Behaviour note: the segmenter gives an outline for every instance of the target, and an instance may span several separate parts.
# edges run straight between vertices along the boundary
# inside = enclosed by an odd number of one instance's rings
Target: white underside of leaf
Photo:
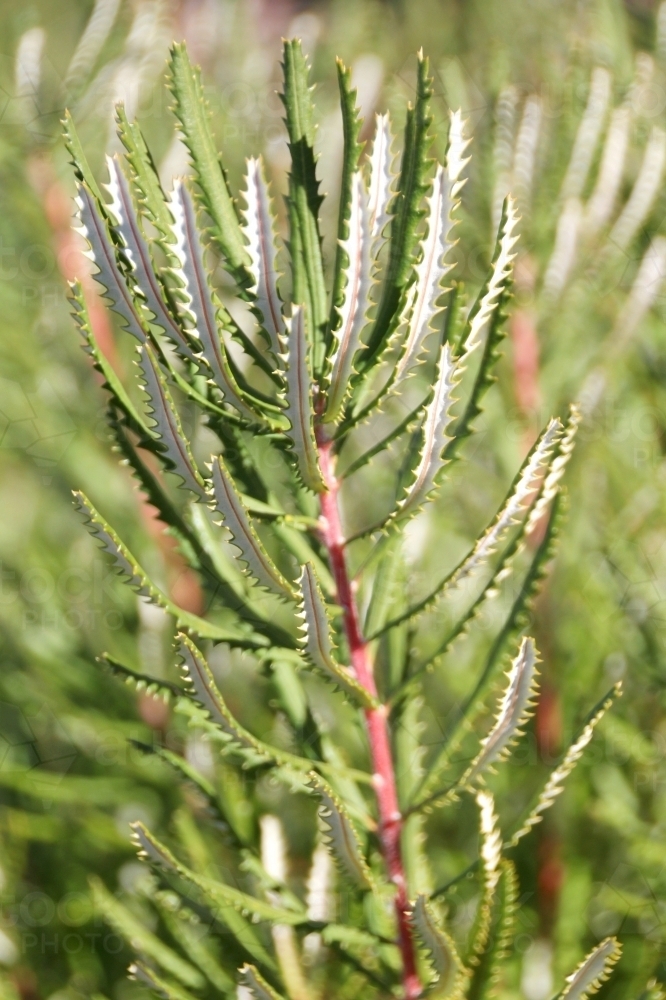
[[[396,372],[397,382],[418,362],[424,341],[433,327],[434,320],[441,311],[437,304],[444,291],[442,284],[444,278],[453,265],[447,262],[446,258],[453,245],[452,234],[456,222],[455,213],[460,203],[460,192],[466,181],[459,176],[470,159],[462,156],[470,140],[463,139],[464,125],[460,112],[452,113],[446,168],[438,166],[427,205],[427,235],[421,242],[419,263],[416,268],[416,280],[412,288],[408,306],[409,322],[404,352],[397,365]]]
[[[275,240],[275,221],[261,159],[250,158],[247,162],[247,189],[244,195],[248,207],[243,211],[244,221],[242,230],[246,240],[250,263],[248,268],[253,280],[251,291],[255,298],[257,308],[263,319],[263,327],[268,335],[272,352],[277,357],[280,350],[281,339],[286,331],[277,285],[277,256]]]
[[[396,175],[395,158],[391,150],[393,138],[389,113],[376,115],[376,129],[370,159],[370,175],[368,212],[372,246],[372,257],[376,260],[384,240],[384,231],[391,217],[389,210],[393,196],[393,183]]]
[[[513,249],[518,239],[514,232],[519,220],[514,199],[510,195],[507,201],[507,214],[500,240],[499,252],[493,265],[492,274],[479,308],[471,322],[469,332],[463,347],[463,355],[466,359],[481,344],[485,330],[498,304],[500,296],[505,289],[512,272],[512,266],[515,256]]]
[[[96,281],[103,287],[105,297],[110,300],[112,309],[119,314],[123,321],[123,327],[141,343],[146,341],[146,332],[132,300],[131,294],[117,264],[115,252],[106,232],[105,226],[96,207],[92,196],[84,184],[78,186],[76,200],[80,223],[78,229],[90,247],[83,252],[98,267],[98,273],[94,275]]]
[[[427,406],[424,424],[424,439],[421,456],[414,480],[405,499],[400,502],[398,514],[401,517],[418,509],[425,501],[435,486],[437,477],[442,467],[442,452],[451,439],[447,433],[452,420],[451,409],[455,400],[453,395],[460,376],[459,363],[454,359],[451,346],[447,343],[442,346],[436,381],[431,402]]]
[[[183,481],[183,485],[200,499],[206,500],[206,493],[204,481],[196,470],[194,459],[183,431],[179,416],[167,387],[165,378],[159,367],[149,343],[147,343],[139,349],[139,366],[142,376],[143,388],[148,397],[151,415],[155,423],[155,430],[164,449],[164,457],[173,470]]]
[[[248,990],[252,1000],[282,1000],[281,996],[271,988],[254,966],[247,964],[240,969],[241,975],[242,985]]]
[[[349,390],[349,380],[352,372],[354,356],[361,344],[361,334],[366,325],[372,284],[370,245],[370,232],[367,196],[361,173],[357,171],[352,177],[349,228],[349,238],[341,243],[349,262],[344,272],[345,284],[344,300],[339,310],[340,326],[335,332],[336,346],[333,357],[325,420],[334,420],[337,416]]]
[[[305,325],[304,306],[296,306],[289,324],[286,355],[285,394],[286,407],[284,411],[290,422],[291,428],[289,435],[293,443],[300,473],[305,485],[316,492],[322,491],[324,486],[319,467],[313,428],[312,393],[311,382],[307,359],[308,353]]]
[[[366,889],[372,888],[372,877],[364,856],[359,838],[343,805],[326,782],[313,771],[310,775],[310,785],[321,801],[319,816],[325,831],[324,840],[339,868],[356,884]]]
[[[436,993],[438,997],[445,997],[454,992],[457,983],[465,974],[453,940],[438,926],[431,908],[424,895],[419,894],[413,907],[412,920],[417,935],[438,975]]]
[[[143,298],[154,319],[155,324],[162,328],[171,339],[187,356],[192,357],[192,353],[185,343],[183,335],[164,303],[159,283],[154,271],[148,245],[141,231],[132,201],[129,186],[116,158],[107,156],[107,165],[109,173],[109,182],[106,187],[111,197],[110,213],[116,220],[115,229],[124,244],[124,253],[129,263],[135,284],[135,289]]]
[[[480,752],[461,780],[461,784],[470,784],[481,776],[483,772],[499,759],[510,744],[520,734],[520,728],[530,716],[535,688],[537,653],[532,639],[524,638],[519,651],[512,664],[508,674],[508,683],[493,727],[488,736],[483,739]]]
[[[242,560],[246,563],[249,573],[260,585],[280,594],[291,596],[291,587],[279,571],[266,551],[251,522],[250,517],[221,458],[213,460],[212,471],[214,509],[222,518],[222,524],[230,531],[234,543],[240,550]]]
[[[560,996],[560,1000],[581,1000],[597,991],[601,985],[608,977],[613,967],[619,959],[621,952],[621,946],[615,938],[611,937],[606,939],[589,954],[574,973],[567,977],[567,986]]]
[[[201,356],[212,373],[214,381],[226,400],[248,419],[255,420],[256,416],[241,397],[229,366],[224,345],[219,332],[217,318],[217,309],[209,283],[204,261],[204,249],[200,239],[195,210],[190,194],[182,182],[176,181],[169,204],[174,221],[173,229],[175,240],[174,253],[180,264],[179,268],[171,269],[181,286],[178,292],[179,306],[183,315],[192,325],[191,334],[196,337],[201,346]]]

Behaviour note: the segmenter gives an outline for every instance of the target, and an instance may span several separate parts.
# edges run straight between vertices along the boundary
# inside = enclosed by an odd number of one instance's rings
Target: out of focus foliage
[[[119,689],[93,662],[102,648],[141,662],[147,673],[165,671],[169,655],[164,622],[124,592],[72,513],[70,490],[78,487],[98,498],[152,568],[187,598],[191,585],[172,549],[156,545],[154,525],[126,475],[116,469],[101,423],[103,402],[73,330],[63,289],[78,259],[68,231],[71,187],[58,121],[69,105],[98,179],[103,180],[103,152],[113,150],[113,103],[121,98],[142,123],[165,183],[188,170],[183,148],[175,141],[162,75],[169,42],[185,36],[194,61],[202,64],[217,135],[236,190],[246,155],[264,152],[277,191],[285,191],[286,150],[276,68],[281,34],[303,36],[318,84],[320,171],[329,198],[324,250],[332,257],[337,177],[342,148],[333,55],[351,64],[366,118],[389,106],[398,119],[415,83],[414,50],[423,45],[436,71],[435,121],[442,125],[450,108],[462,107],[475,133],[474,164],[464,196],[457,277],[476,289],[488,262],[503,185],[515,190],[523,218],[511,344],[483,421],[483,442],[465,458],[465,491],[412,545],[437,560],[437,534],[446,527],[468,542],[546,415],[587,389],[588,411],[568,481],[570,508],[554,573],[536,610],[532,629],[544,659],[546,690],[523,759],[535,787],[578,729],[588,705],[620,677],[626,691],[543,830],[518,857],[522,885],[540,888],[520,903],[516,979],[530,1000],[549,996],[551,961],[558,981],[602,935],[618,932],[626,954],[608,993],[637,996],[649,974],[666,978],[662,955],[666,932],[665,655],[666,526],[663,493],[666,421],[663,268],[664,164],[652,197],[628,243],[612,229],[630,200],[650,142],[655,168],[666,118],[666,18],[649,4],[444,2],[291,4],[145,1],[90,4],[3,4],[0,120],[0,388],[1,591],[0,754],[3,897],[0,959],[7,968],[7,988],[25,997],[103,993],[119,997],[139,991],[124,978],[130,954],[89,902],[88,874],[95,873],[146,920],[127,822],[139,818],[191,838],[186,799],[162,764],[138,752],[128,740],[168,744],[205,764],[159,706]],[[615,199],[597,231],[590,222],[611,121],[621,138],[625,114],[627,145],[607,161],[621,167]],[[563,192],[567,169],[595,79],[600,127],[584,169]],[[268,724],[262,703],[280,696],[268,682],[240,676],[231,691],[258,727]],[[446,723],[435,708],[428,732],[435,742]],[[651,246],[652,269],[635,285],[641,262]],[[452,697],[464,698],[470,687],[464,668]],[[476,837],[472,815],[454,843]],[[459,647],[462,667],[472,655]]]

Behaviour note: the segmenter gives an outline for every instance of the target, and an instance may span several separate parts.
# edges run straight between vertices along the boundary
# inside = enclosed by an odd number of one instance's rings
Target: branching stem
[[[403,983],[405,1000],[415,1000],[423,993],[416,967],[416,953],[409,913],[409,905],[401,845],[403,819],[399,806],[389,730],[389,707],[385,704],[364,710],[373,766],[373,784],[378,803],[380,845],[389,876],[395,887],[395,910],[398,929],[398,940],[403,962]],[[359,682],[376,698],[377,692],[368,644],[363,636],[351,581],[347,569],[344,551],[345,541],[341,526],[338,504],[339,482],[335,473],[335,459],[332,440],[327,439],[322,425],[316,429],[320,468],[327,491],[321,494],[322,532],[336,586],[337,600],[343,610],[345,630],[350,652],[351,665]]]

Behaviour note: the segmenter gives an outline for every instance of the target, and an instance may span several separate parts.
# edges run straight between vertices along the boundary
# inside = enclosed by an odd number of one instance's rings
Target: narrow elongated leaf
[[[91,192],[102,213],[106,213],[106,207],[99,187],[91,170],[72,117],[70,111],[66,110],[63,122],[63,133],[65,144],[67,150],[78,181]]]
[[[543,517],[545,511],[559,491],[561,481],[573,452],[577,433],[582,417],[581,411],[574,404],[571,409],[568,421],[558,445],[555,458],[547,472],[541,492],[529,515],[526,527],[526,533],[529,534]]]
[[[575,971],[566,980],[567,986],[559,995],[559,1000],[583,1000],[597,992],[601,985],[608,979],[612,969],[619,959],[621,954],[621,946],[614,936],[606,939],[593,949]]]
[[[329,350],[333,342],[330,335],[345,322],[341,309],[345,298],[345,284],[350,279],[346,271],[351,270],[349,249],[346,244],[350,237],[353,209],[355,178],[359,159],[363,146],[358,141],[362,124],[356,104],[357,92],[351,88],[351,71],[338,58],[337,67],[343,129],[343,158],[340,183],[340,199],[338,213],[337,239],[332,286],[331,311],[329,323]]]
[[[447,343],[442,345],[434,389],[431,400],[427,407],[423,431],[423,442],[413,483],[409,487],[407,494],[398,504],[397,517],[401,518],[416,513],[431,494],[437,484],[439,475],[443,467],[442,454],[450,438],[447,433],[452,421],[451,409],[455,400],[453,395],[460,376],[459,366],[453,355],[451,346]]]
[[[183,333],[166,306],[160,284],[154,270],[147,242],[141,231],[132,200],[128,183],[116,158],[107,157],[107,164],[110,178],[107,187],[112,199],[110,213],[115,222],[114,229],[123,247],[124,255],[128,262],[135,293],[143,299],[152,317],[151,321],[166,333],[176,346],[188,357],[193,357]]]
[[[508,682],[494,725],[488,736],[483,739],[480,752],[461,779],[461,785],[470,785],[476,780],[504,754],[512,742],[520,733],[520,728],[532,714],[537,658],[537,653],[532,639],[524,638],[507,676]]]
[[[103,290],[103,296],[109,300],[112,310],[121,317],[123,328],[133,335],[140,343],[145,343],[147,335],[144,324],[132,300],[132,295],[120,271],[116,258],[115,251],[110,241],[103,221],[96,206],[91,193],[85,184],[78,184],[76,201],[79,212],[80,226],[79,230],[88,243],[89,249],[84,252],[97,267],[97,273],[93,276]]]
[[[198,471],[188,442],[185,437],[179,416],[167,385],[166,379],[158,364],[150,345],[146,342],[139,350],[139,365],[142,377],[142,384],[148,398],[150,411],[155,427],[154,432],[158,436],[159,444],[156,450],[167,467],[182,479],[184,487],[191,491],[199,500],[207,499],[205,483]]]
[[[256,919],[274,923],[294,925],[305,922],[308,918],[301,913],[274,906],[215,879],[199,874],[178,861],[165,845],[160,842],[141,822],[130,823],[133,834],[134,843],[139,848],[139,857],[144,858],[157,865],[172,871],[201,890],[216,906],[224,907],[231,906],[243,915],[250,915]]]
[[[243,624],[224,626],[214,624],[180,608],[156,585],[152,582],[138,562],[113,529],[101,516],[82,492],[74,492],[75,504],[86,520],[86,527],[112,558],[119,573],[127,578],[131,587],[152,603],[162,608],[174,616],[179,627],[190,630],[202,638],[208,638],[215,641],[257,648],[268,645],[268,640],[254,632]]]
[[[480,852],[483,875],[483,888],[472,933],[468,963],[473,966],[478,965],[479,957],[485,948],[489,937],[493,900],[501,872],[501,862],[502,840],[492,794],[485,790],[477,792],[476,799],[480,814],[481,848]]]
[[[345,807],[327,782],[314,772],[310,773],[310,786],[321,801],[319,815],[325,831],[324,841],[341,872],[359,887],[367,890],[373,888],[372,875],[365,859],[359,836]]]
[[[293,315],[290,321],[286,356],[285,394],[286,404],[285,413],[290,422],[291,429],[288,433],[292,440],[300,474],[305,485],[316,492],[322,491],[324,486],[319,467],[313,427],[312,391],[308,361],[308,348],[306,336],[304,309],[301,305],[294,309]]]
[[[344,288],[338,310],[339,322],[333,330],[334,351],[324,420],[335,420],[347,397],[354,357],[361,344],[361,335],[366,325],[372,285],[370,247],[370,232],[366,192],[361,173],[356,171],[351,178],[349,216],[346,226],[348,237],[343,241],[342,246],[347,265],[341,272]]]
[[[161,698],[166,704],[172,699],[178,699],[186,696],[186,692],[176,685],[164,680],[138,672],[123,664],[108,653],[103,653],[98,659],[109,671],[112,675],[137,692],[145,692],[151,696]]]
[[[250,259],[248,269],[252,279],[249,289],[254,299],[262,327],[267,336],[269,345],[276,359],[280,350],[281,339],[285,332],[285,326],[277,284],[277,258],[275,242],[275,221],[261,159],[250,158],[247,162],[247,189],[244,195],[247,207],[243,213],[245,221],[242,229]]]
[[[73,315],[84,341],[84,350],[91,357],[95,369],[103,376],[105,389],[110,393],[114,402],[122,412],[130,425],[142,438],[149,440],[154,436],[152,431],[148,428],[138,410],[134,405],[115,371],[101,350],[92,329],[81,285],[78,281],[70,285],[70,299],[73,309]]]
[[[184,676],[188,683],[195,698],[208,713],[215,724],[224,733],[228,743],[245,751],[251,751],[258,761],[273,762],[300,770],[312,768],[312,762],[271,746],[256,738],[238,722],[230,711],[216,684],[211,670],[202,653],[186,635],[178,633],[178,652],[182,659]]]
[[[126,151],[126,159],[129,165],[133,184],[141,209],[158,232],[158,241],[165,251],[170,257],[170,245],[174,239],[172,230],[173,222],[155,166],[140,129],[137,123],[129,121],[123,104],[119,102],[116,106],[116,116],[119,137]]]
[[[248,268],[249,256],[243,242],[240,225],[224,171],[217,152],[211,132],[209,114],[203,91],[199,71],[191,65],[184,44],[175,44],[171,51],[171,75],[170,86],[175,99],[175,110],[186,145],[190,153],[191,161],[204,206],[212,222],[211,233],[222,252],[227,266],[243,290],[249,284]]]
[[[430,162],[427,155],[430,142],[428,131],[431,121],[429,103],[432,93],[432,82],[429,76],[428,62],[421,52],[418,58],[416,98],[414,107],[408,109],[402,158],[396,196],[391,207],[393,216],[390,233],[390,254],[381,299],[369,339],[359,364],[361,372],[367,370],[379,355],[392,329],[392,325],[400,310],[404,290],[412,275],[415,251],[418,243],[418,227],[424,213],[420,206],[427,189],[427,175]]]
[[[468,322],[468,330],[463,346],[463,354],[465,359],[478,348],[494,313],[498,309],[502,296],[506,289],[511,278],[513,263],[515,256],[513,249],[518,240],[515,230],[519,220],[515,202],[510,195],[506,201],[496,249],[488,278],[470,314]]]
[[[578,738],[571,744],[557,768],[552,772],[546,784],[524,822],[510,840],[509,846],[513,847],[535,826],[541,822],[544,812],[551,807],[564,789],[564,781],[574,769],[592,738],[596,727],[621,692],[623,687],[619,681],[594,709]]]
[[[194,989],[200,989],[206,984],[203,976],[188,962],[183,959],[157,937],[126,907],[108,891],[100,879],[93,877],[90,880],[95,907],[112,926],[128,943],[133,950],[154,961],[167,972],[175,976],[181,983]]]
[[[518,883],[515,865],[504,858],[501,863],[501,873],[497,888],[491,932],[484,951],[479,955],[479,962],[474,968],[467,992],[468,1000],[489,1000],[497,995],[503,967],[515,938],[515,929],[518,894]]]
[[[349,669],[339,664],[334,657],[330,626],[323,596],[321,592],[314,568],[311,563],[306,563],[303,568],[300,584],[302,594],[303,634],[303,645],[308,656],[314,666],[337,685],[356,702],[365,708],[376,706],[376,700],[356,679]]]
[[[423,894],[419,894],[413,908],[412,921],[418,939],[426,951],[429,959],[437,974],[436,988],[431,992],[439,998],[460,996],[466,977],[466,971],[463,966],[453,940],[439,926],[431,907]]]
[[[372,244],[372,258],[376,259],[383,244],[387,225],[391,218],[390,206],[394,196],[393,187],[397,171],[395,167],[395,156],[392,151],[393,137],[389,112],[382,115],[377,113],[375,134],[370,159],[369,204],[368,210]]]
[[[283,997],[272,988],[253,965],[245,964],[240,971],[242,984],[249,992],[253,1000],[283,1000]]]
[[[411,291],[408,330],[403,352],[397,364],[396,381],[400,380],[418,361],[426,338],[439,312],[438,302],[444,291],[442,281],[453,265],[447,262],[447,256],[453,245],[452,232],[457,220],[454,215],[460,203],[460,192],[465,182],[460,176],[469,159],[463,155],[469,141],[463,138],[463,122],[460,112],[452,113],[446,168],[438,166],[427,206],[427,235],[421,242],[420,261],[416,268],[416,279]]]
[[[221,992],[228,995],[234,992],[235,984],[232,978],[212,955],[205,943],[205,937],[201,938],[201,926],[180,913],[174,910],[171,901],[165,902],[163,895],[156,892],[152,897],[152,901],[159,911],[162,920],[166,926],[170,935],[191,960],[204,974],[207,980]]]
[[[257,416],[244,400],[230,368],[225,348],[218,329],[217,305],[210,287],[204,263],[204,250],[200,237],[193,203],[186,187],[182,182],[176,182],[171,196],[170,209],[174,218],[175,254],[181,266],[173,271],[181,286],[178,294],[183,314],[192,324],[191,334],[198,339],[201,346],[201,355],[212,373],[215,384],[222,393],[226,402],[231,403],[245,418],[256,421]]]
[[[136,962],[131,964],[128,970],[129,978],[149,987],[166,1000],[195,1000],[195,996],[180,985],[157,973],[142,962]]]
[[[293,209],[289,218],[298,231],[290,235],[293,243],[295,234],[307,285],[308,326],[314,349],[313,372],[318,373],[323,363],[323,344],[324,328],[327,321],[327,300],[319,224],[319,212],[323,199],[319,192],[314,151],[314,112],[308,78],[308,66],[299,40],[285,40],[283,49],[284,91],[282,98],[286,113],[286,120],[292,164],[289,182],[289,202]],[[295,295],[295,306],[306,304],[305,300]]]
[[[262,586],[283,596],[293,597],[292,587],[279,571],[266,551],[251,522],[249,514],[220,456],[212,463],[213,497],[213,510],[222,517],[222,523],[231,533],[234,544],[240,549],[241,559],[245,562],[249,574]]]

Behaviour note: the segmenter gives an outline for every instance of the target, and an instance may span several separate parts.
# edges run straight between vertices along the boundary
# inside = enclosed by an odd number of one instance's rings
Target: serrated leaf
[[[222,907],[231,906],[242,914],[248,914],[257,920],[267,921],[271,923],[286,924],[294,926],[306,922],[307,918],[304,914],[278,907],[252,896],[222,882],[195,872],[184,865],[140,822],[130,823],[133,834],[134,843],[139,848],[139,856],[159,866],[172,871],[199,889],[216,905]]]
[[[72,117],[70,111],[66,109],[64,118],[62,122],[65,145],[77,178],[80,183],[86,186],[93,195],[103,214],[106,210],[100,189],[91,170]]]
[[[331,335],[345,322],[341,308],[345,299],[349,297],[349,292],[345,293],[345,285],[351,269],[348,242],[352,236],[352,222],[355,179],[359,159],[363,146],[358,141],[362,125],[356,104],[357,91],[351,89],[351,72],[338,58],[337,70],[343,129],[343,158],[340,182],[340,197],[338,213],[337,240],[332,285],[331,310],[329,325],[329,350],[334,342]]]
[[[621,946],[614,936],[606,939],[593,949],[574,972],[566,979],[567,987],[558,995],[560,1000],[583,1000],[597,992],[601,985],[608,979],[612,969],[619,959],[621,954]]]
[[[216,149],[210,127],[210,118],[199,72],[190,62],[185,46],[176,43],[171,50],[171,75],[170,86],[175,99],[175,112],[179,122],[185,144],[189,150],[192,165],[205,209],[212,222],[211,233],[224,255],[225,263],[243,290],[249,283],[247,269],[249,262],[249,256],[243,242],[240,225],[222,165]]]
[[[147,756],[155,756],[167,763],[182,778],[189,782],[199,790],[213,807],[218,810],[216,790],[212,784],[192,765],[183,757],[162,746],[145,744],[137,740],[129,740],[132,746]]]
[[[309,310],[307,320],[314,350],[313,369],[316,374],[323,363],[323,341],[324,329],[328,316],[319,220],[319,212],[323,199],[319,192],[314,151],[314,111],[308,79],[308,66],[299,40],[285,40],[283,50],[284,92],[282,99],[285,109],[291,159],[291,170],[289,181],[290,222],[297,232],[291,232],[292,252],[294,242],[300,255],[307,289],[301,289],[294,285],[293,297],[295,306],[307,305]]]
[[[552,773],[534,805],[530,810],[527,817],[509,842],[510,848],[514,846],[535,826],[541,822],[544,812],[551,807],[564,789],[564,781],[574,769],[592,738],[596,727],[616,699],[622,693],[622,685],[619,681],[593,710],[586,724],[577,739],[570,745],[557,768]]]
[[[369,203],[369,219],[372,243],[372,257],[376,260],[384,240],[386,227],[392,216],[389,210],[394,196],[393,187],[397,171],[394,166],[396,158],[392,152],[394,138],[391,128],[390,116],[388,112],[382,115],[377,113],[375,133],[370,158]]]
[[[460,176],[468,160],[462,156],[469,141],[463,138],[464,123],[459,111],[451,115],[450,134],[446,168],[438,166],[427,205],[427,234],[421,242],[420,260],[415,270],[415,282],[411,290],[411,300],[408,307],[409,317],[407,335],[402,354],[397,364],[395,378],[398,382],[419,360],[424,343],[440,310],[438,303],[444,291],[442,281],[453,265],[447,262],[447,256],[453,245],[452,232],[456,222],[454,214],[460,203],[460,192],[465,182]]]
[[[470,785],[481,777],[484,771],[500,759],[512,742],[520,733],[520,727],[528,720],[532,713],[535,688],[537,653],[532,639],[524,638],[508,673],[508,683],[492,730],[482,741],[480,752],[460,780],[461,785]]]
[[[230,711],[216,684],[211,670],[201,651],[186,635],[178,633],[178,653],[182,657],[184,675],[190,686],[195,699],[209,714],[215,725],[222,731],[229,745],[252,752],[258,761],[272,762],[299,770],[310,770],[314,762],[267,744],[255,737],[239,723]]]
[[[178,292],[179,306],[184,316],[192,325],[191,333],[201,345],[201,355],[212,374],[216,386],[222,393],[225,400],[236,408],[247,420],[256,421],[258,416],[245,401],[231,371],[225,348],[220,336],[218,325],[218,305],[211,290],[204,262],[204,250],[198,230],[194,206],[186,186],[178,180],[174,185],[169,205],[174,221],[175,244],[173,249],[180,266],[171,270],[180,284]]]
[[[502,969],[515,938],[515,920],[518,896],[518,883],[515,867],[512,862],[503,859],[501,863],[501,873],[497,888],[492,930],[485,948],[474,969],[467,993],[468,1000],[488,1000],[497,995]]]
[[[308,363],[308,347],[305,326],[304,306],[296,306],[291,319],[288,324],[288,336],[286,356],[285,391],[286,406],[284,411],[292,426],[288,434],[292,440],[300,474],[305,485],[316,492],[320,492],[325,488],[319,466],[313,426],[312,388]]]
[[[86,185],[82,183],[77,186],[76,202],[78,207],[80,223],[79,230],[88,243],[89,249],[84,252],[97,267],[97,271],[94,275],[95,281],[102,287],[102,297],[110,301],[110,308],[120,316],[123,329],[132,334],[142,344],[148,339],[143,322],[132,300],[132,296],[118,265],[115,252],[108,236],[105,225],[94,202],[93,197]]]
[[[147,675],[136,671],[127,666],[108,653],[103,653],[99,658],[99,662],[104,664],[112,674],[133,689],[139,692],[144,691],[149,695],[161,697],[167,703],[173,698],[186,697],[186,692],[176,685],[164,680]]]
[[[276,359],[280,350],[281,339],[286,331],[277,284],[277,256],[275,243],[276,237],[275,232],[276,226],[261,158],[250,158],[247,162],[247,189],[244,194],[247,207],[243,212],[244,220],[242,231],[246,241],[250,263],[247,267],[253,281],[248,289],[252,295],[271,349]]]
[[[439,1000],[448,997],[460,997],[467,976],[452,938],[439,927],[434,914],[424,895],[419,893],[415,901],[411,917],[415,932],[437,974],[435,988],[429,989],[427,995],[436,995]]]
[[[361,344],[361,335],[366,325],[372,284],[370,246],[370,233],[367,196],[361,173],[357,171],[352,176],[350,183],[349,219],[346,225],[348,235],[341,245],[347,264],[341,271],[341,296],[338,309],[338,321],[332,329],[332,341],[335,346],[331,363],[332,368],[327,393],[327,402],[324,421],[332,421],[336,419],[348,395],[354,357]]]
[[[182,331],[165,304],[162,289],[154,270],[148,244],[140,228],[132,200],[128,183],[116,158],[107,156],[107,165],[109,173],[109,182],[106,186],[112,200],[109,210],[113,221],[112,225],[129,266],[129,273],[133,282],[134,291],[144,302],[151,315],[150,322],[162,329],[180,351],[190,358],[194,357]]]
[[[340,871],[356,885],[360,888],[370,891],[374,886],[372,875],[366,861],[359,836],[345,807],[328,783],[314,771],[309,774],[311,788],[321,801],[319,816],[324,828],[324,841]]]
[[[173,242],[173,220],[169,211],[157,171],[138,124],[129,121],[123,104],[119,102],[116,106],[116,118],[119,137],[126,151],[126,159],[130,168],[133,185],[138,196],[141,209],[158,232],[158,241],[169,257],[170,253],[169,245]]]
[[[152,969],[140,962],[130,964],[128,971],[129,977],[151,988],[166,1000],[195,1000],[195,996],[179,985],[159,975]]]
[[[430,78],[427,59],[419,52],[415,106],[408,109],[401,166],[396,195],[391,206],[392,218],[389,243],[390,249],[389,258],[379,306],[368,342],[359,363],[361,373],[370,368],[382,350],[401,305],[405,288],[412,275],[414,256],[418,241],[418,227],[424,213],[420,206],[427,189],[426,177],[430,163],[427,156],[430,143],[428,131],[431,121],[429,102],[432,95],[432,82]]]
[[[142,378],[142,387],[148,398],[149,404],[149,411],[154,422],[153,437],[157,436],[158,440],[153,448],[159,454],[166,467],[182,479],[184,488],[188,489],[200,500],[207,500],[205,483],[198,471],[189,444],[184,434],[180,418],[168,388],[166,379],[158,364],[150,345],[146,342],[139,350],[139,366]]]
[[[292,587],[279,571],[266,551],[251,522],[249,514],[220,455],[212,464],[212,480],[213,484],[212,509],[222,517],[222,524],[231,533],[234,544],[238,549],[250,575],[262,586],[281,595],[293,598]]]
[[[200,925],[194,924],[176,912],[162,901],[161,894],[157,893],[152,898],[169,933],[191,960],[204,974],[206,978],[211,983],[220,991],[228,995],[233,992],[235,984],[231,977],[216,960],[206,946],[200,932]]]
[[[91,877],[90,881],[95,907],[129,945],[135,951],[151,959],[167,972],[175,976],[181,983],[194,989],[200,989],[205,983],[203,976],[188,962],[183,959],[157,937],[126,907],[108,891],[99,878]]]
[[[463,344],[463,358],[467,359],[479,346],[490,321],[498,306],[511,278],[515,255],[513,249],[519,238],[514,232],[519,220],[514,199],[510,195],[506,201],[495,253],[487,280],[468,318],[468,329]]]
[[[303,625],[304,633],[302,641],[306,652],[313,665],[344,691],[352,700],[365,708],[376,707],[376,700],[358,681],[349,669],[339,664],[334,657],[330,626],[323,596],[321,592],[314,568],[311,563],[306,563],[303,567],[300,583],[302,598]]]
[[[78,281],[70,284],[70,299],[73,309],[73,316],[84,340],[84,350],[91,357],[95,369],[103,376],[105,389],[110,393],[114,402],[122,412],[132,428],[143,438],[149,440],[154,436],[131,400],[117,374],[101,350],[93,332],[81,285]]]
[[[483,877],[483,887],[471,936],[468,964],[473,966],[478,965],[480,957],[486,946],[490,932],[491,912],[496,889],[501,873],[502,847],[502,839],[498,824],[494,799],[488,790],[479,790],[475,796],[480,815],[481,848],[480,852]]]
[[[253,965],[247,964],[240,969],[242,984],[249,992],[253,1000],[283,1000],[282,996],[273,989]]]
[[[119,573],[128,578],[130,586],[137,592],[154,604],[161,607],[174,617],[179,627],[190,630],[202,638],[207,638],[215,641],[255,648],[269,645],[268,640],[244,626],[218,626],[178,607],[150,579],[138,562],[113,529],[101,516],[82,492],[75,490],[74,495],[77,508],[86,519],[88,529],[112,558]]]
[[[427,405],[423,429],[423,442],[414,478],[404,498],[399,501],[396,517],[400,519],[417,512],[429,497],[437,485],[439,476],[444,466],[442,454],[450,438],[447,433],[452,421],[451,409],[455,401],[453,394],[458,383],[460,375],[458,362],[454,359],[451,346],[447,342],[441,349],[436,378],[431,400]]]

